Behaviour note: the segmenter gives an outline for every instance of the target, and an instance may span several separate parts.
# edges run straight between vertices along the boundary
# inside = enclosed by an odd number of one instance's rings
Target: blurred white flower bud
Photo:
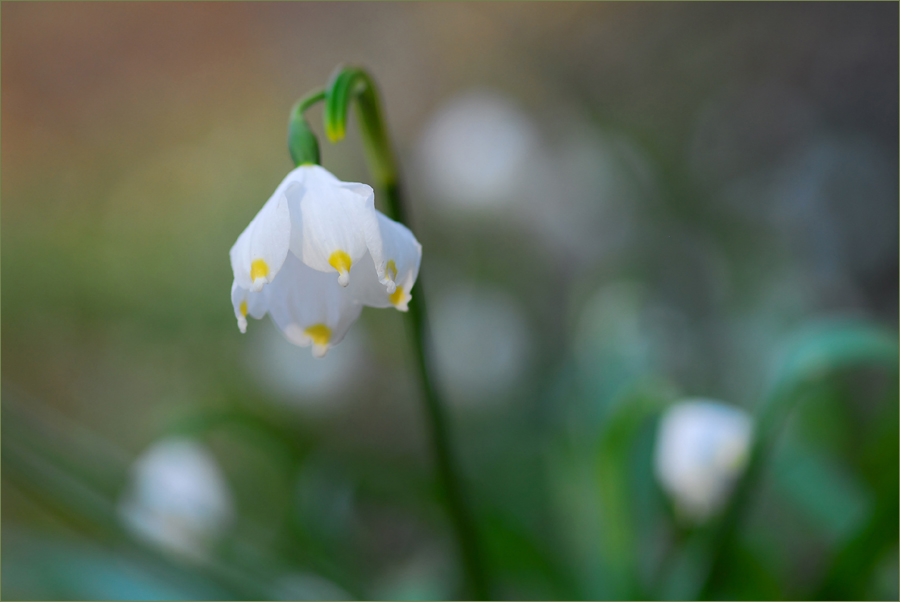
[[[658,429],[655,453],[655,471],[660,483],[672,498],[678,511],[684,519],[693,522],[702,522],[720,509],[746,464],[753,428],[750,417],[741,409],[714,401],[697,399],[683,401],[670,407],[662,418]]]
[[[452,100],[440,109],[425,128],[420,145],[422,168],[431,192],[450,209],[481,209],[496,208],[514,201],[518,193],[516,185],[526,170],[538,145],[537,130],[530,118],[502,95],[486,91],[471,91]]]
[[[171,552],[195,560],[203,558],[209,545],[227,528],[234,518],[233,501],[220,470],[211,454],[202,446],[188,439],[172,439],[157,442],[139,458],[132,467],[132,478],[129,488],[120,500],[118,513],[128,529],[138,538]]]

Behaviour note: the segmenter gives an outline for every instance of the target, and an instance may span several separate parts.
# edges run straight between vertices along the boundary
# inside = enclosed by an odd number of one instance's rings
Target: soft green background
[[[403,320],[393,311],[367,309],[347,340],[320,364],[282,342],[267,319],[239,335],[229,302],[231,244],[291,167],[285,143],[288,109],[343,61],[364,64],[379,82],[406,179],[429,298],[459,454],[484,545],[496,598],[898,598],[897,496],[898,144],[898,11],[896,3],[763,4],[433,3],[2,3],[2,596],[7,599],[323,598],[329,593],[289,576],[314,575],[358,598],[442,599],[464,596],[458,562],[436,485]],[[659,411],[682,396],[717,398],[762,416],[771,447],[747,496],[746,513],[719,557],[707,539],[718,527],[683,530],[652,474],[654,427]],[[193,436],[213,451],[236,502],[237,519],[203,564],[186,561],[134,539],[120,524],[115,508],[128,484],[130,464],[152,443],[172,434]],[[431,180],[425,139],[442,107],[471,92],[501,99],[531,123],[535,153],[508,183],[511,198],[487,208],[461,204]],[[323,163],[343,180],[370,181],[353,124],[346,141],[334,147],[322,139]],[[466,356],[509,359],[474,378]],[[697,577],[715,556],[718,569],[705,590]]]

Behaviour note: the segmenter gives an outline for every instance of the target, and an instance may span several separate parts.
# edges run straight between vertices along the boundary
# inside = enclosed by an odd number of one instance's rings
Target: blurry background
[[[464,597],[461,569],[436,483],[404,323],[398,312],[367,309],[348,337],[321,362],[286,342],[267,318],[239,334],[229,300],[229,247],[291,167],[285,141],[290,105],[345,61],[367,66],[379,83],[402,164],[423,261],[441,387],[450,403],[455,436],[497,598],[897,598],[898,8],[895,3],[762,4],[430,3],[2,3],[2,596],[7,599],[436,599]],[[723,501],[691,515],[655,461],[660,416],[685,397],[713,399],[739,412],[742,432],[766,433],[765,408],[784,407],[739,523],[727,546],[713,544]],[[333,147],[322,138],[323,164],[344,181],[370,181],[353,126],[347,140]],[[686,490],[698,496],[718,473],[702,471]],[[736,459],[748,454],[740,436],[728,436]],[[699,439],[671,438],[679,450]],[[740,460],[721,469],[737,478]],[[308,113],[319,132],[320,107]]]

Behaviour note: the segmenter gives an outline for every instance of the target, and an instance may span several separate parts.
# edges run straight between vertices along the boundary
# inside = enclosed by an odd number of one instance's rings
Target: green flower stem
[[[484,600],[489,599],[489,589],[483,569],[482,558],[474,524],[463,495],[461,484],[451,447],[444,406],[431,378],[430,363],[426,341],[430,339],[428,328],[427,313],[420,274],[418,283],[420,289],[416,299],[409,304],[408,319],[412,327],[414,350],[422,384],[426,408],[429,418],[433,448],[440,478],[446,493],[449,510],[456,529],[460,547],[471,592],[475,599]]]
[[[324,100],[326,96],[326,92],[325,88],[319,88],[309,93],[297,102],[294,108],[294,114],[301,114],[315,104]]]
[[[389,214],[405,224],[400,192],[388,190],[397,184],[399,171],[384,119],[376,86],[367,72],[361,69],[338,67],[326,88],[325,106],[323,114],[326,134],[331,142],[337,142],[345,137],[347,117],[350,104],[355,104],[365,152],[371,170],[378,186],[386,192],[385,199]]]
[[[421,273],[417,282],[418,293],[409,304],[408,319],[411,326],[415,356],[431,432],[431,439],[440,482],[444,491],[450,516],[456,533],[470,592],[477,599],[487,599],[489,595],[478,538],[473,520],[465,499],[460,473],[453,454],[445,405],[433,381],[426,303]],[[326,134],[333,143],[344,137],[349,104],[355,101],[366,156],[380,193],[379,197],[388,216],[406,225],[411,224],[399,182],[399,171],[384,119],[376,86],[371,78],[364,70],[355,68],[338,68],[326,89],[324,117]]]

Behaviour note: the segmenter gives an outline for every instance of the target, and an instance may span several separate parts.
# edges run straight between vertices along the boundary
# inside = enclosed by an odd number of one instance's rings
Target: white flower
[[[529,169],[533,169],[539,146],[539,136],[535,125],[529,116],[502,95],[487,90],[473,90],[453,99],[435,113],[425,128],[419,146],[422,169],[434,198],[445,205],[444,209],[465,210],[497,210],[518,200],[515,188]]]
[[[118,504],[119,513],[126,526],[138,537],[173,552],[194,559],[202,558],[215,538],[221,535],[234,519],[233,501],[217,464],[209,452],[202,446],[188,439],[167,439],[155,444],[136,461],[132,468],[132,480],[129,488]]]
[[[721,508],[734,482],[743,470],[746,463],[753,428],[750,418],[742,409],[707,400],[687,400],[674,405],[663,416],[658,429],[655,453],[655,468],[657,477],[665,490],[670,494],[683,517],[694,522],[703,521]]]
[[[304,164],[289,174],[240,236],[230,252],[234,278],[231,296],[240,331],[246,332],[247,314],[259,320],[268,312],[289,341],[300,346],[312,345],[314,357],[323,357],[330,346],[336,345],[359,316],[363,305],[395,308],[406,312],[421,261],[421,247],[409,229],[375,211],[373,189],[364,184],[342,182],[321,166]]]

